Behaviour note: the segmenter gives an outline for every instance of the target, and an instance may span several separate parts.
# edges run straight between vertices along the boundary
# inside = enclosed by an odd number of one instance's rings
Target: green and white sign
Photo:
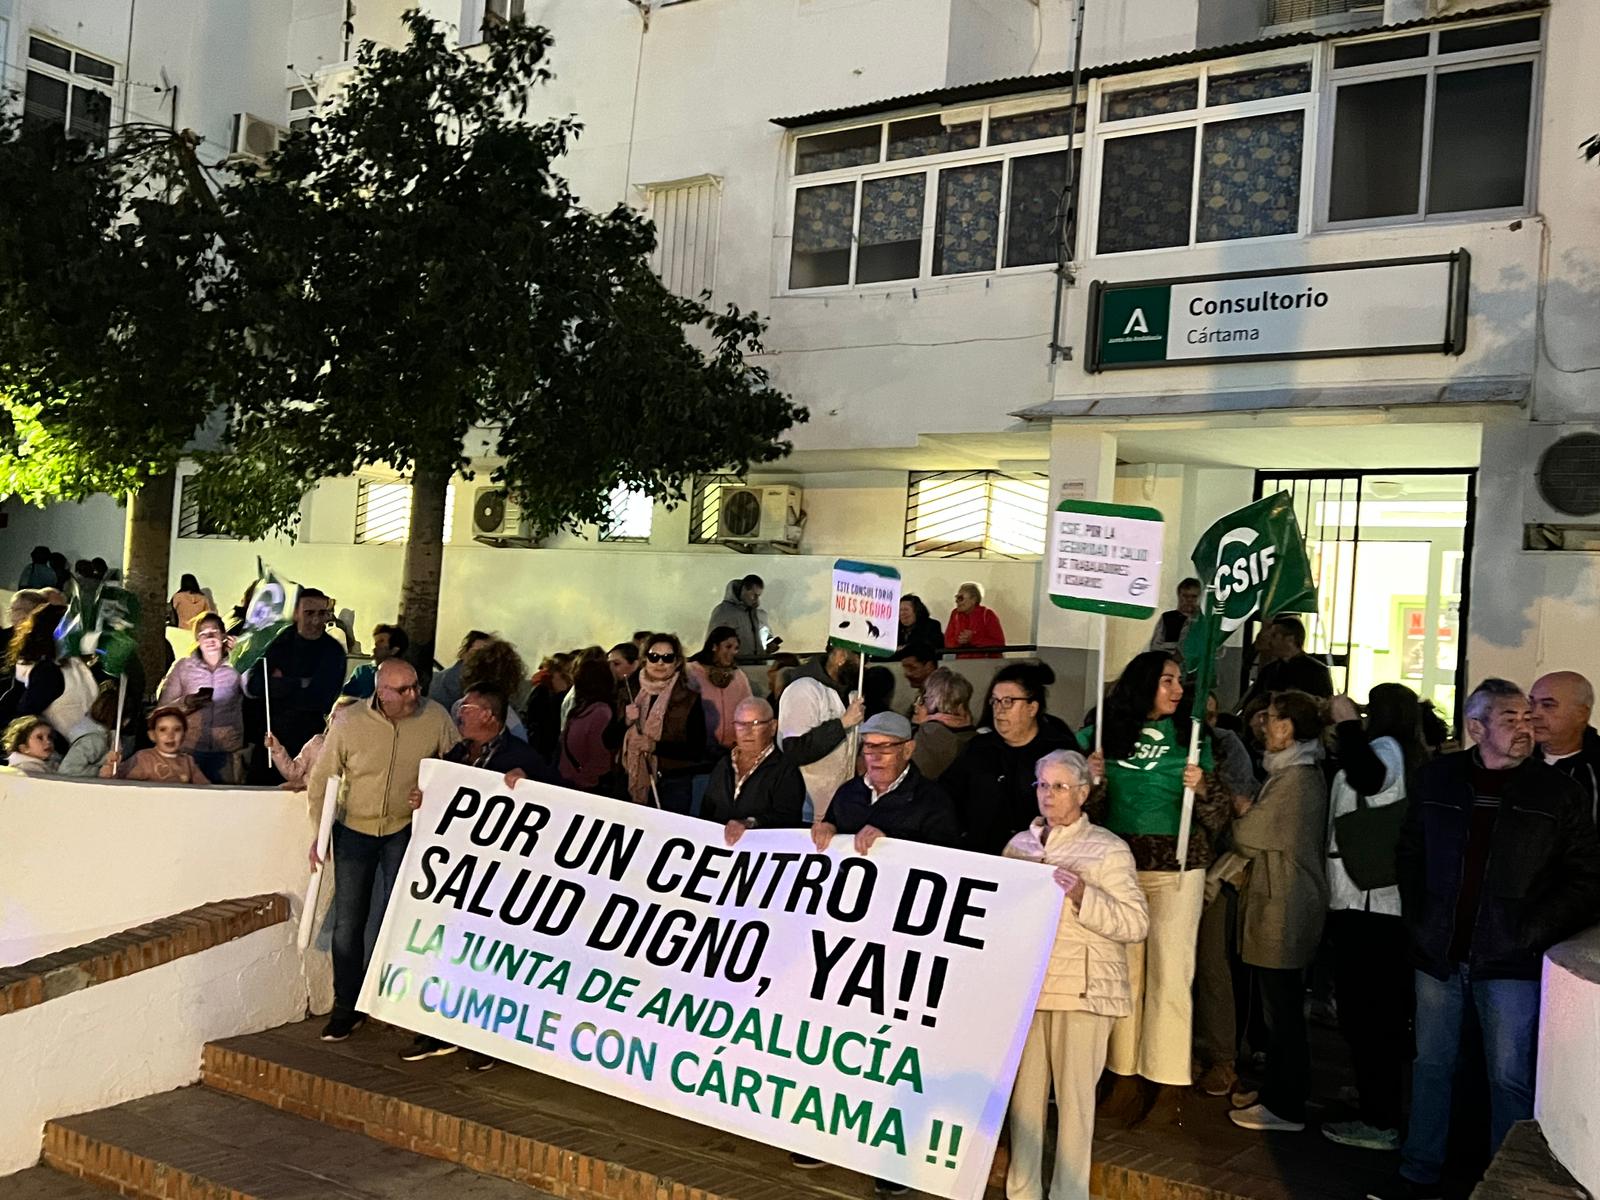
[[[1346,264],[1314,269],[1225,274],[1127,283],[1095,282],[1091,287],[1087,371],[1200,363],[1410,353],[1460,354],[1465,347],[1469,254],[1463,249],[1448,255]]]
[[[1049,596],[1058,607],[1138,619],[1152,617],[1158,604],[1163,542],[1163,520],[1159,511],[1148,507],[1070,500],[1059,504],[1052,523]]]
[[[832,574],[828,641],[868,654],[879,653],[893,654],[897,647],[901,578],[896,569],[881,565],[841,559],[835,562]]]

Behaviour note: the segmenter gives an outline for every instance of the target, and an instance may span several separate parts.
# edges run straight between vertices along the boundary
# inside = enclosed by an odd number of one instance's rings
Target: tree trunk
[[[165,672],[167,659],[166,631],[169,590],[168,586],[176,473],[171,471],[148,478],[142,488],[130,497],[127,508],[123,562],[124,586],[136,595],[142,607],[138,631],[139,655],[145,681],[145,699],[154,693]]]
[[[409,534],[405,553],[398,622],[410,638],[409,660],[415,665],[424,688],[430,679],[434,664],[443,552],[442,538],[447,490],[452,472],[448,465],[429,464],[419,461],[413,470]]]

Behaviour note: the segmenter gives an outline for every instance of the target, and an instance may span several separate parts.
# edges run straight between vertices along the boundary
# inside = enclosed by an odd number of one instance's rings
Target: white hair
[[[1036,779],[1041,777],[1045,768],[1054,765],[1063,767],[1075,776],[1078,783],[1087,784],[1093,782],[1087,758],[1081,753],[1071,750],[1055,750],[1040,757],[1035,763],[1035,775]]]
[[[1464,708],[1466,719],[1485,723],[1492,712],[1496,700],[1508,698],[1525,698],[1525,693],[1520,686],[1511,681],[1495,677],[1487,677],[1477,685],[1467,699]]]

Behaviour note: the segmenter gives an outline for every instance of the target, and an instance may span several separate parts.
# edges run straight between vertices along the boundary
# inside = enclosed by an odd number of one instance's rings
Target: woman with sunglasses
[[[203,612],[192,624],[197,646],[193,652],[175,661],[160,685],[157,704],[181,707],[188,719],[183,746],[211,783],[235,783],[243,779],[238,757],[243,744],[243,695],[240,676],[226,659],[230,643],[223,619],[214,612]]]
[[[1033,783],[1036,762],[1053,751],[1076,748],[1069,728],[1060,720],[1046,717],[1046,692],[1055,675],[1046,664],[1019,662],[1004,667],[995,675],[989,700],[993,726],[975,735],[955,762],[939,777],[942,785],[956,801],[961,817],[965,848],[982,853],[1000,854],[1012,837],[1029,826],[1038,815]]]
[[[655,633],[645,643],[643,665],[632,681],[634,696],[619,688],[619,702],[626,726],[621,759],[627,775],[629,796],[635,803],[650,804],[687,815],[692,809],[694,776],[701,771],[708,752],[703,701],[685,673],[682,645],[675,633]]]
[[[1179,659],[1165,651],[1147,651],[1132,659],[1106,698],[1101,748],[1088,757],[1097,786],[1088,806],[1097,821],[1130,845],[1151,916],[1148,940],[1129,949],[1132,1012],[1118,1019],[1111,1038],[1107,1067],[1117,1077],[1105,1115],[1131,1123],[1142,1118],[1176,1122],[1182,1093],[1191,1083],[1192,990],[1207,868],[1212,864],[1211,838],[1228,820],[1231,794],[1216,779],[1209,736],[1202,738],[1199,766],[1186,763],[1192,719]],[[1189,846],[1178,849],[1184,789],[1195,791]],[[1080,731],[1079,744],[1086,753],[1096,747],[1094,728]]]

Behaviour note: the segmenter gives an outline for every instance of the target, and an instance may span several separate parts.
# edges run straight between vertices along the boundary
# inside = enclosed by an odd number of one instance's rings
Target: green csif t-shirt
[[[1120,835],[1177,835],[1181,818],[1184,768],[1187,760],[1188,741],[1169,717],[1148,723],[1142,728],[1129,758],[1106,762],[1107,805],[1105,827]],[[1201,741],[1199,766],[1208,771],[1214,767],[1210,739]],[[1094,728],[1089,726],[1078,733],[1078,743],[1086,754],[1094,749]]]

